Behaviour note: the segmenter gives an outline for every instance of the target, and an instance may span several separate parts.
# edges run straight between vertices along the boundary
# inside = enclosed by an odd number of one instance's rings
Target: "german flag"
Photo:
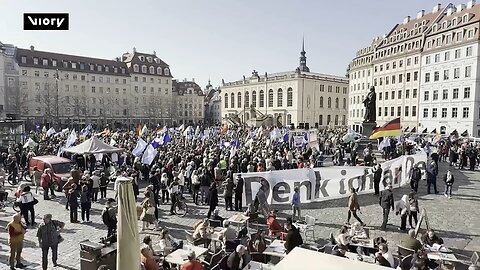
[[[375,129],[370,136],[369,139],[375,139],[383,137],[393,137],[400,136],[401,134],[400,118],[396,118],[381,127]]]

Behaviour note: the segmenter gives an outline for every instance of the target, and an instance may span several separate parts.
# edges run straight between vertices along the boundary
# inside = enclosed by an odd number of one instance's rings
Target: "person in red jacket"
[[[44,191],[43,196],[44,194],[44,200],[50,200],[49,195],[48,197],[49,187],[53,180],[53,179],[50,168],[46,168],[44,171],[44,172],[41,177],[41,185]]]

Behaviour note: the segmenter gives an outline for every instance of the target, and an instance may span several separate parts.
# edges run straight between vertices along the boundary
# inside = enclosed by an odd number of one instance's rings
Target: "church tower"
[[[300,64],[298,68],[297,67],[297,71],[306,72],[310,72],[309,68],[307,67],[306,62],[307,58],[306,57],[306,53],[304,47],[304,37],[302,40],[302,49],[300,53],[301,54],[300,59]]]

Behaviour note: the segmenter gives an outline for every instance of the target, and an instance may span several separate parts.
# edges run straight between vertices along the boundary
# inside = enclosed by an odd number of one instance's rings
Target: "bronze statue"
[[[363,102],[365,109],[364,122],[367,122],[372,123],[376,121],[376,97],[375,88],[373,85],[370,89],[370,91]]]

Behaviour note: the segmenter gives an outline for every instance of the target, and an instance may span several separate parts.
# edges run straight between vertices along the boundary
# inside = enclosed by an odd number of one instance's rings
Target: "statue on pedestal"
[[[375,88],[376,87],[372,86],[363,103],[365,107],[364,123],[375,123],[376,121],[376,97]]]

